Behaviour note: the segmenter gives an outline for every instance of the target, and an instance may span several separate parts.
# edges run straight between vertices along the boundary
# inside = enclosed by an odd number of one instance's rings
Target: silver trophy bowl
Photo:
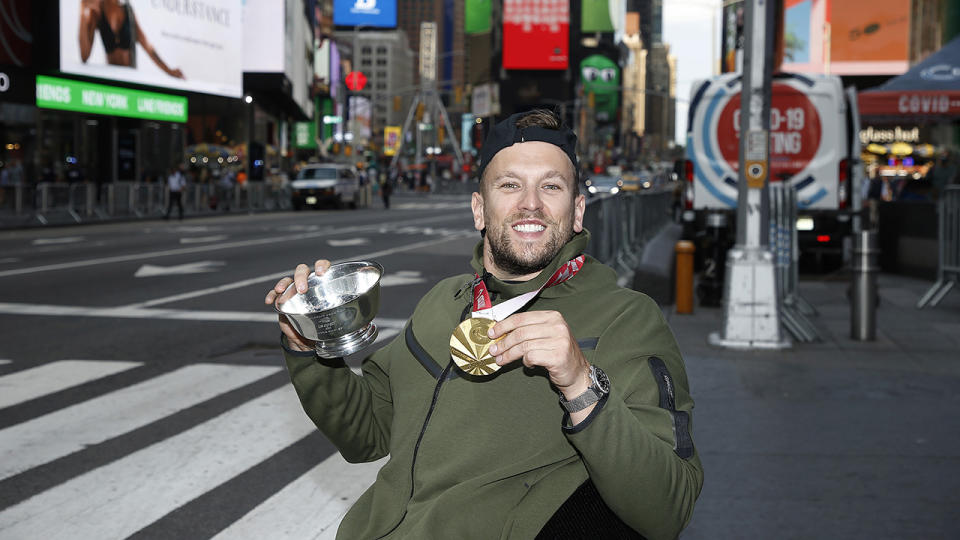
[[[312,272],[308,278],[308,290],[298,294],[293,283],[274,302],[275,309],[286,317],[301,336],[316,342],[315,348],[318,355],[324,358],[340,358],[370,346],[375,340],[379,331],[372,322],[379,309],[380,295],[380,280],[383,274],[383,267],[376,262],[354,261],[332,265],[321,277]]]

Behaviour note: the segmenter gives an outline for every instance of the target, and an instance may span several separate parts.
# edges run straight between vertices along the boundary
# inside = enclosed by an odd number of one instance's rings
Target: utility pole
[[[737,244],[728,251],[724,295],[724,318],[722,331],[711,333],[709,340],[712,344],[730,348],[763,349],[789,348],[790,342],[781,331],[774,259],[769,248],[769,204],[767,190],[769,171],[769,136],[772,68],[774,59],[775,0],[745,0],[745,44],[741,98],[737,221]]]

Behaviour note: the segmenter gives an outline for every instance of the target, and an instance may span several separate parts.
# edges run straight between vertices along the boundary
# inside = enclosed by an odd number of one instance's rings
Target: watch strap
[[[600,400],[601,395],[592,387],[590,387],[581,394],[570,400],[566,400],[562,393],[560,396],[560,402],[564,409],[571,413],[580,411],[595,403]]]

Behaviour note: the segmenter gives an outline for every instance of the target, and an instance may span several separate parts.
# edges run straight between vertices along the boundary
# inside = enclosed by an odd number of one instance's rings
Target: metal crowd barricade
[[[82,222],[81,214],[86,214],[84,207],[88,199],[84,191],[88,188],[88,184],[65,184],[44,182],[37,185],[39,202],[34,216],[43,224],[47,224],[56,214],[66,214],[77,223]]]
[[[770,182],[769,187],[769,246],[774,256],[776,277],[781,319],[785,328],[799,341],[809,342],[822,340],[821,334],[806,316],[816,314],[815,310],[797,291],[799,254],[796,225],[797,217],[796,189],[791,185],[783,182]]]
[[[36,209],[38,204],[38,191],[36,186],[32,184],[17,183],[0,186],[0,212],[11,214],[18,217],[25,216],[28,212]]]
[[[941,193],[938,205],[939,219],[939,228],[938,251],[939,257],[937,282],[920,298],[917,304],[918,309],[928,306],[936,306],[956,284],[960,277],[960,185],[952,185],[946,187]]]
[[[637,268],[644,244],[670,221],[671,197],[670,192],[658,192],[649,191],[636,193],[623,193],[616,195],[588,199],[584,219],[584,227],[592,232],[590,254],[605,264],[631,271]]]

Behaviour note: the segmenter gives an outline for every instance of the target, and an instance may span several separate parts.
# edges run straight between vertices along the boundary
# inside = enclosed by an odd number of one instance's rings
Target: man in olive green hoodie
[[[549,110],[514,115],[494,127],[481,152],[480,189],[472,198],[473,218],[482,236],[471,262],[476,275],[464,274],[441,280],[419,303],[401,335],[365,360],[359,377],[341,362],[321,359],[313,351],[314,343],[301,337],[281,315],[282,344],[291,379],[307,414],[350,462],[367,462],[390,456],[374,483],[344,516],[337,537],[344,539],[391,538],[436,539],[630,538],[673,539],[689,521],[703,482],[702,468],[691,437],[692,402],[681,354],[657,305],[645,295],[617,287],[615,272],[584,253],[590,234],[581,226],[586,202],[578,191],[575,135]],[[489,364],[451,360],[452,336],[489,347]],[[293,278],[282,279],[264,300],[270,305],[291,283],[304,292],[311,267],[298,265]],[[331,263],[319,259],[312,269],[321,275]],[[462,321],[468,329],[455,334]]]

